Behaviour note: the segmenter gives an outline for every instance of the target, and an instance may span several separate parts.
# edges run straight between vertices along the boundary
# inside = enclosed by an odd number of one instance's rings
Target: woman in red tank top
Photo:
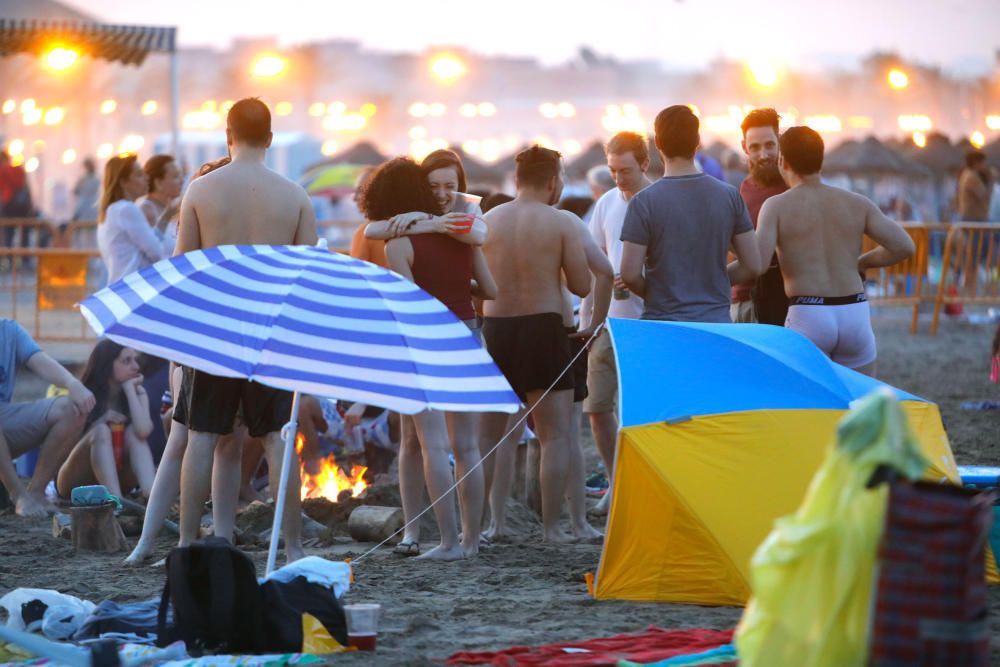
[[[407,523],[422,511],[421,482],[425,483],[434,504],[434,510],[441,535],[441,544],[420,556],[429,559],[454,560],[477,555],[484,499],[484,481],[477,438],[478,418],[475,414],[426,411],[412,416],[402,416],[404,435],[399,458],[399,475],[404,514]],[[477,334],[479,326],[472,303],[473,295],[488,299],[495,297],[496,288],[480,249],[443,233],[404,235],[386,244],[386,256],[392,269],[411,280],[440,301]],[[383,164],[374,172],[362,195],[363,210],[369,220],[387,220],[401,213],[418,211],[432,217],[440,213],[441,205],[433,193],[423,170],[409,158],[396,158]],[[455,457],[455,479],[472,472],[458,487],[463,537],[460,544],[453,502],[444,496],[453,483],[448,457],[449,446]],[[407,446],[406,432],[409,427],[416,431],[419,450]],[[467,230],[471,230],[475,216],[470,214],[466,221]]]

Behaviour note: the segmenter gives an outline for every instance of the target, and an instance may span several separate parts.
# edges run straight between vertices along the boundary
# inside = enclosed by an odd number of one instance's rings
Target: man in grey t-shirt
[[[727,251],[731,248],[744,268],[759,275],[762,269],[753,229],[746,206],[736,189],[699,171],[693,158],[700,142],[698,119],[686,105],[675,105],[661,111],[655,120],[655,142],[665,164],[665,176],[634,196],[628,206],[622,231],[623,250],[621,275],[630,290],[645,300],[643,319],[730,323],[730,281],[727,271]]]

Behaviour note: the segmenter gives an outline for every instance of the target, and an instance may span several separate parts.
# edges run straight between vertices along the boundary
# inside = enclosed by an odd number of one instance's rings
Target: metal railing
[[[936,335],[942,305],[1000,305],[1000,224],[982,223],[958,223],[951,226],[946,239],[942,256],[941,277],[938,282],[930,331],[931,335]]]

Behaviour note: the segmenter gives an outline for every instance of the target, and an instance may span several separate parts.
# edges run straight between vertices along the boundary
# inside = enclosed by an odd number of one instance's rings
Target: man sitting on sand
[[[79,438],[86,418],[95,405],[95,397],[82,383],[41,349],[22,326],[14,320],[4,319],[0,321],[0,479],[15,505],[16,514],[27,517],[43,517],[53,509],[45,497],[45,489]],[[23,365],[47,383],[67,389],[70,395],[12,404],[17,369]],[[39,458],[27,487],[23,486],[15,471],[12,460],[37,447],[39,448]]]
[[[809,127],[792,127],[780,137],[779,169],[790,190],[770,198],[762,205],[756,234],[761,260],[766,265],[776,248],[784,279],[784,288],[790,303],[785,326],[805,335],[835,362],[869,375],[875,372],[876,346],[862,276],[867,269],[889,266],[912,256],[915,248],[910,236],[897,224],[888,219],[873,202],[858,194],[822,184],[820,177],[824,151],[822,136]],[[860,255],[865,234],[881,245]],[[740,259],[731,265],[731,272],[745,273]]]
[[[563,187],[563,168],[559,152],[534,146],[518,154],[515,175],[518,192],[516,200],[492,209],[485,217],[489,232],[483,250],[499,291],[495,299],[485,302],[483,335],[489,352],[521,400],[529,407],[534,406],[533,416],[541,447],[540,477],[542,498],[543,540],[564,543],[572,538],[558,527],[562,503],[566,491],[574,381],[572,371],[563,372],[571,361],[570,342],[563,324],[562,307],[563,275],[567,289],[581,297],[588,295],[592,284],[579,223],[551,206],[558,201]],[[489,449],[504,435],[508,414],[485,413],[482,418],[480,446]],[[490,493],[492,521],[487,537],[503,535],[507,489]],[[555,383],[553,390],[542,399],[543,392]],[[515,446],[509,439],[501,448]]]
[[[317,236],[313,207],[303,188],[264,166],[265,154],[272,140],[269,108],[257,98],[237,101],[227,115],[227,141],[233,162],[192,182],[183,200],[176,254],[228,244],[316,244]],[[181,535],[196,533],[203,505],[212,487],[214,535],[232,540],[241,476],[241,448],[238,440],[226,439],[215,449],[220,436],[232,434],[235,417],[240,413],[251,437],[262,437],[269,465],[272,494],[277,493],[282,464],[283,442],[279,432],[290,417],[292,394],[242,379],[218,377],[186,368],[174,419],[189,428],[189,439],[181,470]],[[286,497],[288,505],[282,524],[287,560],[292,561],[303,556],[301,542],[300,481],[298,466],[292,466]]]

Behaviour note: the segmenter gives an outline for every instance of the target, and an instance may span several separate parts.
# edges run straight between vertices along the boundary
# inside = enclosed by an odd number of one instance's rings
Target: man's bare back
[[[261,161],[236,159],[230,164],[201,177],[192,183],[183,199],[176,254],[196,249],[231,244],[315,244],[317,239],[315,217],[311,203],[301,187],[267,168]]]
[[[566,285],[575,295],[584,296],[589,292],[591,279],[584,248],[572,219],[548,205],[537,202],[516,200],[493,209],[484,216],[490,230],[483,250],[498,288],[497,299],[484,302],[485,315],[489,317],[509,317],[539,313],[562,313],[562,275],[566,276]]]
[[[812,296],[839,297],[863,292],[859,261],[864,236],[868,235],[881,245],[894,248],[907,243],[910,238],[899,226],[887,219],[870,200],[851,192],[822,184],[818,181],[802,183],[786,192],[768,199],[761,208],[758,237],[762,255],[769,257],[776,247],[784,279],[785,291],[788,296]]]

